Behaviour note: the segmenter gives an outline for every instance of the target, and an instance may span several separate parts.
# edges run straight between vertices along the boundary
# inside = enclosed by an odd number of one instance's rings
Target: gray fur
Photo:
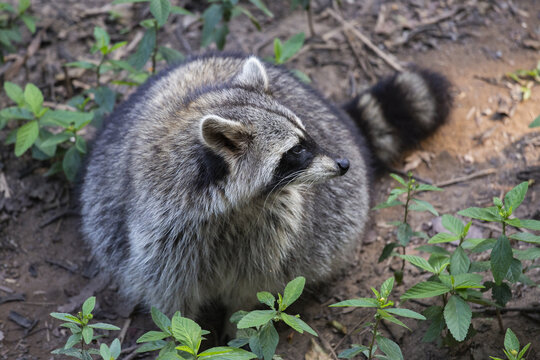
[[[353,253],[363,232],[369,208],[370,171],[366,165],[370,156],[360,130],[347,115],[327,102],[317,92],[298,82],[287,70],[263,64],[255,58],[222,55],[196,58],[153,79],[116,110],[95,142],[88,164],[82,191],[82,215],[84,236],[102,267],[116,277],[128,299],[155,306],[170,314],[179,309],[185,316],[196,316],[204,304],[213,300],[221,301],[230,312],[240,309],[248,309],[254,305],[257,291],[280,292],[286,283],[296,276],[305,276],[309,283],[324,281],[343,265]],[[309,165],[285,186],[278,183],[272,192],[267,188],[283,154],[306,137],[312,139],[320,149]],[[340,178],[335,159],[339,156],[350,159],[350,170]]]

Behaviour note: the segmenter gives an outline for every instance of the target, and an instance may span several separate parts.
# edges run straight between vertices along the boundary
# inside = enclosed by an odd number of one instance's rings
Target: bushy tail
[[[389,165],[401,157],[403,151],[414,147],[422,140],[434,132],[447,119],[452,105],[451,84],[443,75],[426,70],[413,68],[384,79],[356,97],[345,105],[344,108],[363,130],[374,153],[383,166]]]

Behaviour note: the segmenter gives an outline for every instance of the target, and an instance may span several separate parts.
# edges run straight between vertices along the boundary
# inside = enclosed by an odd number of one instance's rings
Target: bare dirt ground
[[[533,86],[530,99],[520,102],[518,88],[503,75],[518,69],[534,69],[540,58],[540,2],[536,0],[510,1],[449,1],[411,0],[399,2],[371,0],[362,2],[344,1],[342,10],[323,1],[315,1],[315,36],[307,40],[307,46],[286,66],[300,69],[310,76],[314,86],[336,102],[343,102],[359,89],[375,82],[377,78],[392,71],[391,67],[370,49],[333,14],[338,14],[368,37],[384,52],[403,64],[413,63],[445,73],[455,85],[456,103],[449,123],[395,168],[401,172],[411,169],[421,178],[439,184],[450,179],[458,179],[442,192],[422,195],[442,214],[455,212],[470,206],[488,206],[493,196],[500,196],[521,181],[532,180],[528,196],[518,212],[519,217],[540,219],[540,131],[526,127],[540,112],[540,86]],[[50,351],[61,346],[68,336],[48,314],[78,296],[85,298],[92,294],[80,293],[88,286],[97,291],[98,305],[95,318],[121,326],[126,358],[132,358],[135,339],[152,326],[145,314],[130,315],[116,295],[116,286],[100,278],[78,231],[79,226],[74,191],[60,178],[43,178],[47,164],[37,162],[26,156],[15,158],[12,147],[3,145],[0,149],[0,176],[5,178],[10,196],[0,194],[0,359],[51,359]],[[353,343],[366,343],[368,335],[365,331],[353,332],[371,314],[367,311],[327,307],[337,301],[370,294],[370,286],[378,287],[398,264],[391,261],[376,263],[384,245],[394,239],[393,229],[385,224],[401,216],[394,209],[373,212],[372,225],[360,241],[354,263],[322,291],[310,291],[296,310],[321,335],[316,339],[281,328],[278,352],[284,359],[330,359]],[[33,1],[34,14],[40,19],[38,48],[22,67],[13,68],[16,58],[1,69],[3,78],[21,84],[31,80],[43,90],[48,101],[62,103],[69,93],[63,79],[62,63],[87,56],[94,25],[107,26],[115,41],[121,38],[118,29],[133,26],[148,15],[144,6],[120,6],[123,17],[117,22],[109,19],[107,2],[49,1]],[[412,332],[389,325],[382,330],[400,344],[406,359],[487,359],[489,355],[500,356],[504,335],[500,333],[496,318],[475,308],[478,316],[472,320],[478,335],[458,346],[450,349],[420,342],[427,325],[406,320]],[[285,38],[300,31],[309,33],[305,13],[290,12],[288,2],[266,2],[277,17],[262,22],[264,32],[256,32],[246,19],[233,19],[227,49],[271,55],[273,37]],[[504,326],[514,330],[522,343],[533,343],[527,359],[540,359],[540,288],[519,284],[513,287],[513,299],[507,306],[513,310],[503,314]],[[185,53],[197,52],[201,26],[187,18],[178,17],[165,31],[161,39]],[[413,214],[413,228],[433,235],[439,220],[430,215]],[[397,288],[394,299],[425,276],[412,266],[405,268],[405,285]],[[393,183],[386,176],[375,183],[374,202],[383,201]],[[84,74],[71,74],[74,91],[80,93],[88,79]],[[476,222],[472,229],[486,238],[496,231]],[[540,283],[540,268],[528,271],[530,278]],[[330,321],[337,321],[346,327],[346,335],[331,326]],[[416,302],[404,306],[420,312],[424,307]],[[414,253],[419,240],[409,246],[408,253]],[[24,56],[29,49],[22,46],[17,56]],[[8,106],[8,99],[2,94],[0,105]],[[2,130],[0,140],[4,141],[8,131]],[[323,353],[317,353],[315,344],[319,344]],[[204,7],[198,5],[190,9],[197,11]]]

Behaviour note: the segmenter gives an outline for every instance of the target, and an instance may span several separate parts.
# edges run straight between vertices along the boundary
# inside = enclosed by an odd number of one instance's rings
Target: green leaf
[[[454,289],[479,288],[483,288],[482,283],[482,276],[479,274],[463,273],[454,276]]]
[[[204,47],[208,46],[212,41],[214,37],[215,30],[217,26],[223,18],[223,6],[219,4],[215,3],[205,9],[201,17],[203,20],[203,29],[201,35],[201,46]]]
[[[379,263],[390,257],[392,255],[394,248],[399,244],[395,243],[386,244],[378,260]]]
[[[42,93],[34,84],[28,83],[25,88],[24,93],[24,99],[35,116],[40,113],[44,99]]]
[[[401,297],[402,300],[417,298],[425,298],[432,297],[444,294],[452,290],[451,288],[441,283],[431,281],[422,282],[417,284],[411,288],[406,291]]]
[[[536,220],[524,219],[523,220],[519,219],[508,219],[504,221],[509,225],[520,228],[524,228],[537,231],[540,231],[540,221]]]
[[[538,116],[537,116],[533,122],[529,124],[529,128],[531,128],[540,127],[540,115]]]
[[[384,310],[389,313],[400,316],[410,318],[421,320],[426,320],[426,318],[422,315],[414,311],[408,309],[396,308],[385,308]]]
[[[77,135],[76,134],[76,139],[75,146],[80,153],[85,154],[86,154],[87,150],[87,147],[86,142],[81,136]]]
[[[493,276],[496,284],[500,285],[502,281],[506,276],[511,264],[513,256],[511,246],[509,241],[507,237],[502,234],[498,239],[491,253],[490,263]]]
[[[424,342],[431,342],[439,338],[442,331],[445,327],[445,324],[443,312],[443,308],[439,306],[432,306],[424,310],[424,314],[431,322],[422,340]]]
[[[110,43],[110,39],[108,34],[106,30],[104,28],[96,26],[95,28],[94,26],[94,37],[96,41],[91,50],[92,53],[94,53],[98,50],[104,54],[105,54]]]
[[[368,347],[363,345],[353,344],[352,347],[343,351],[338,354],[338,358],[352,359],[353,358],[365,351],[369,351]]]
[[[65,344],[64,349],[69,349],[80,342],[82,338],[82,333],[78,332],[80,333],[73,334],[69,337]]]
[[[540,244],[540,237],[530,233],[526,233],[521,232],[510,235],[509,238],[529,243]]]
[[[251,337],[249,342],[250,348],[253,352],[259,356],[259,358],[263,358],[266,360],[271,360],[274,354],[278,344],[279,340],[279,336],[272,322],[269,322],[265,325],[264,325],[256,335]]]
[[[269,10],[263,2],[262,0],[248,0],[253,4],[259,9],[267,16],[271,18],[275,17],[274,16],[273,13]]]
[[[523,250],[513,250],[514,255],[517,259],[522,261],[527,260],[534,260],[540,258],[540,248],[538,247],[533,247]]]
[[[103,359],[108,360],[110,360],[112,356],[109,348],[106,344],[102,343],[100,347],[100,355]]]
[[[82,336],[86,344],[90,344],[93,338],[93,329],[87,326],[84,326],[82,330]]]
[[[236,324],[249,312],[241,310],[234,313],[230,316],[229,321],[234,324]]]
[[[397,206],[404,205],[404,203],[400,201],[394,200],[395,201],[385,202],[381,203],[377,205],[373,208],[373,210],[377,210],[386,208],[393,207]]]
[[[178,311],[173,317],[171,323],[171,327],[172,333],[175,339],[183,345],[185,345],[192,349],[195,354],[198,352],[202,338],[202,329],[197,323],[190,319],[183,317],[181,317]]]
[[[379,303],[378,303],[377,299],[371,298],[358,298],[356,299],[351,299],[339,302],[335,304],[329,305],[331,307],[378,307]]]
[[[135,352],[138,353],[153,351],[162,349],[167,343],[166,341],[160,340],[158,341],[148,342],[137,348]]]
[[[306,282],[305,278],[300,276],[294,279],[287,284],[284,291],[283,295],[283,299],[280,306],[280,310],[282,311],[284,310],[298,299],[302,293]]]
[[[138,46],[136,52],[129,58],[129,62],[136,70],[141,70],[150,58],[156,43],[156,32],[154,28],[151,28],[146,30],[141,41]]]
[[[152,341],[162,340],[170,336],[170,334],[162,331],[149,331],[145,333],[142,336],[137,339],[137,343],[147,342]]]
[[[44,141],[42,142],[41,146],[45,147],[54,146],[64,142],[70,139],[73,135],[73,134],[65,132],[62,132],[49,137]]]
[[[54,312],[49,314],[51,315],[50,316],[57,319],[70,322],[72,323],[81,324],[83,323],[76,317],[70,314],[66,313],[58,313]]]
[[[276,64],[280,64],[283,62],[282,59],[283,46],[279,38],[275,38],[274,41],[274,55]]]
[[[406,325],[403,322],[384,310],[382,309],[377,309],[377,314],[379,314],[382,318],[383,319],[391,322],[410,330],[410,328]]]
[[[282,313],[281,316],[282,320],[292,328],[298,332],[302,334],[305,331],[311,334],[311,335],[318,336],[316,332],[308,325],[302,320],[300,318],[286,314],[287,313]]]
[[[507,283],[504,282],[499,285],[495,284],[494,283],[491,289],[492,291],[492,297],[496,302],[499,305],[504,307],[508,301],[512,300],[512,293],[510,288]]]
[[[523,357],[527,351],[531,344],[532,343],[528,343],[528,344],[524,346],[524,348],[520,351],[518,355],[518,359],[523,359]]]
[[[191,12],[189,11],[184,8],[177,6],[171,6],[171,13],[174,14],[179,15],[196,16]]]
[[[174,49],[164,46],[160,46],[158,49],[158,53],[161,55],[168,65],[178,63],[184,60],[185,56],[180,52]]]
[[[4,89],[5,91],[7,96],[18,105],[21,106],[24,104],[24,95],[23,91],[21,87],[11,82],[7,81],[4,84]]]
[[[87,316],[94,310],[95,306],[96,299],[94,296],[90,296],[92,297],[87,298],[83,304],[82,307],[82,312],[83,316]]]
[[[257,357],[256,355],[245,350],[236,348],[228,347],[214,347],[203,352],[198,355],[196,359],[229,360],[248,360],[253,359]]]
[[[377,335],[376,340],[380,350],[386,354],[389,360],[403,360],[403,356],[400,348],[398,344],[387,338]]]
[[[88,325],[90,327],[95,329],[112,330],[118,331],[121,330],[120,328],[111,324],[103,323],[97,323]]]
[[[408,223],[403,223],[398,226],[397,233],[397,238],[399,243],[403,246],[407,246],[409,243],[413,235],[413,231]]]
[[[418,256],[408,255],[400,255],[398,256],[402,258],[414,265],[424,270],[432,273],[436,273],[437,271],[428,261],[423,258]]]
[[[409,206],[409,210],[418,211],[427,211],[431,213],[436,216],[440,216],[439,215],[438,213],[430,203],[426,201],[417,199],[411,199],[416,203]]]
[[[468,272],[471,262],[467,255],[461,246],[458,246],[450,258],[450,273],[453,275],[463,274]]]
[[[39,128],[38,121],[34,120],[28,122],[22,126],[17,130],[15,150],[15,155],[20,156],[34,144],[39,135]]]
[[[62,163],[62,167],[67,179],[72,183],[75,179],[82,162],[81,157],[79,153],[75,147],[71,147],[64,156]]]
[[[523,201],[527,192],[528,188],[528,182],[522,182],[507,193],[504,198],[504,206],[506,211],[509,212],[511,208],[513,213],[520,205]]]
[[[510,328],[508,328],[505,335],[504,342],[504,346],[507,351],[511,351],[513,350],[517,352],[518,352],[520,348],[520,344],[518,338]]]
[[[444,316],[447,326],[454,338],[458,341],[464,341],[471,323],[472,313],[470,306],[460,297],[457,295],[452,295],[448,301],[444,309]]]
[[[237,325],[238,329],[242,329],[251,327],[255,327],[263,325],[272,320],[276,315],[276,310],[256,310],[248,313],[239,321]]]
[[[20,17],[20,18],[26,26],[31,33],[34,34],[36,30],[36,23],[34,17],[31,16],[27,14],[22,14]]]
[[[69,62],[63,65],[69,67],[74,67],[86,69],[92,69],[97,68],[97,65],[94,64],[86,61],[75,61],[73,62]]]
[[[387,299],[391,292],[393,288],[395,279],[394,278],[393,276],[385,280],[381,286],[381,297],[383,297]]]
[[[405,181],[402,177],[396,174],[392,173],[390,173],[390,177],[391,177],[399,183],[404,186],[407,187],[407,183]]]
[[[521,261],[517,259],[512,259],[512,261],[506,277],[511,283],[515,283],[519,281],[523,271],[523,269]]]
[[[446,214],[442,216],[442,224],[444,228],[445,228],[452,233],[458,236],[462,235],[462,232],[463,234],[465,228],[461,220],[451,215]]]
[[[283,44],[281,58],[281,62],[285,62],[288,60],[300,50],[303,45],[305,37],[305,34],[302,32],[294,35],[290,38]]]
[[[150,0],[150,10],[152,14],[156,19],[159,27],[162,27],[166,22],[168,18],[171,11],[171,5],[169,0]]]
[[[443,189],[432,185],[426,184],[419,184],[416,189],[417,192],[424,191],[444,191]]]
[[[25,12],[30,6],[31,5],[30,0],[19,0],[18,7],[18,13],[21,14]]]
[[[262,292],[258,292],[257,295],[258,300],[263,304],[265,304],[274,310],[275,298],[271,293],[264,291]]]
[[[441,247],[432,245],[423,245],[418,247],[417,246],[416,250],[438,255],[446,256],[451,255],[449,251]]]
[[[14,119],[16,120],[20,119],[25,120],[34,120],[34,115],[28,110],[24,108],[10,107],[0,110],[0,116],[2,117],[10,120]]]
[[[467,209],[459,211],[458,214],[462,216],[487,221],[494,221],[498,222],[503,221],[501,217],[498,213],[497,207],[480,208],[476,207],[472,207]]]

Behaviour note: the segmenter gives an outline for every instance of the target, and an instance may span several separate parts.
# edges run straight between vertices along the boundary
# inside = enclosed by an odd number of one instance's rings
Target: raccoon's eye
[[[290,149],[290,153],[291,152],[296,155],[300,155],[306,149],[301,145],[299,144]]]

